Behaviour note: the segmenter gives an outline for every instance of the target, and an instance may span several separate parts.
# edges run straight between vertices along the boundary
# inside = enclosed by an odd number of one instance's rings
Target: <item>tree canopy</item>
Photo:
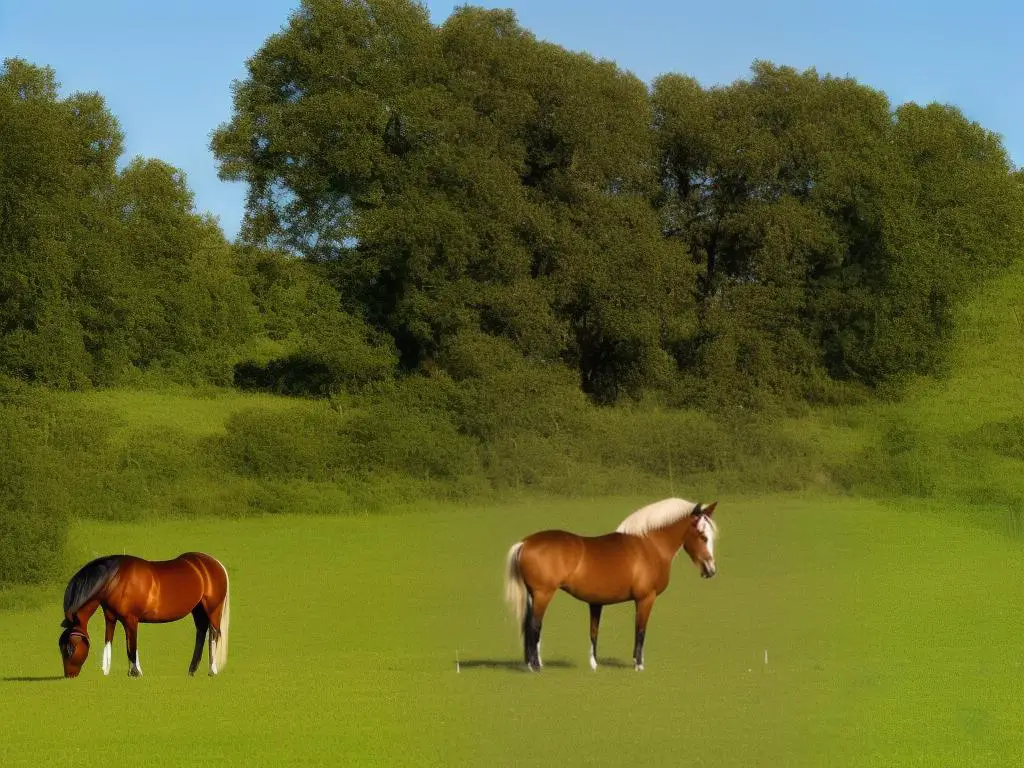
[[[515,354],[543,381],[567,369],[593,401],[604,404],[657,392],[667,403],[729,408],[831,398],[890,386],[908,375],[943,371],[956,304],[1020,253],[1023,185],[1000,140],[950,105],[892,105],[883,93],[852,80],[755,61],[749,79],[711,88],[672,72],[647,85],[613,63],[536,39],[510,12],[461,7],[439,26],[412,0],[306,0],[247,62],[247,76],[234,84],[234,113],[211,139],[222,177],[248,184],[246,214],[239,243],[228,243],[214,218],[197,212],[183,173],[158,159],[122,159],[122,131],[98,93],[60,95],[54,71],[10,58],[0,71],[0,372],[63,388],[124,382],[152,370],[183,378],[318,394],[366,388],[413,372],[464,380]]]
[[[200,379],[230,381],[229,351],[250,335],[254,317],[248,290],[237,269],[234,254],[215,219],[193,212],[193,198],[180,171],[158,160],[135,158],[118,171],[123,139],[119,125],[96,92],[60,98],[54,71],[16,59],[5,60],[0,76],[0,371],[35,382],[65,387],[115,383],[157,366],[195,372]]]
[[[307,0],[248,62],[248,77],[235,84],[235,114],[212,138],[223,178],[248,182],[249,194],[243,237],[254,245],[277,246],[324,266],[346,308],[393,338],[406,371],[444,366],[445,351],[469,333],[503,338],[528,358],[571,366],[585,391],[600,403],[658,388],[679,402],[729,403],[825,397],[837,382],[876,388],[907,375],[941,371],[954,302],[1014,256],[1020,242],[1021,188],[999,139],[948,106],[891,105],[884,94],[853,81],[756,62],[750,79],[709,89],[684,76],[667,73],[648,87],[618,66],[538,40],[508,12],[461,7],[442,25],[433,27],[423,6],[413,2]]]

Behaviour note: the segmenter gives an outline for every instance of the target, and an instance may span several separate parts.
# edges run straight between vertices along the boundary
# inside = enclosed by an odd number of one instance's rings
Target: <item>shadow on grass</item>
[[[513,672],[528,672],[524,662],[517,660],[495,659],[468,659],[459,661],[460,669],[502,669]],[[617,659],[606,658],[598,660],[598,668],[633,669],[633,661],[625,662]],[[577,668],[578,665],[569,660],[544,660],[544,668],[571,669]]]
[[[61,680],[66,679],[60,675],[56,675],[54,676],[18,676],[4,677],[3,682],[41,682]]]
[[[461,669],[503,669],[508,671],[524,673],[528,671],[524,662],[520,660],[478,659],[468,659],[466,660],[460,660],[459,665]],[[562,660],[544,661],[544,667],[559,668],[573,668],[577,665],[571,662]]]
[[[620,669],[625,669],[634,670],[634,664],[633,660],[626,661],[610,658],[598,658],[598,668],[605,667]]]

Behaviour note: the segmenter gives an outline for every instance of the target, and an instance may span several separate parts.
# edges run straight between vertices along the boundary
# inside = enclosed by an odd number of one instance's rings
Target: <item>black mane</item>
[[[117,573],[122,556],[111,555],[95,559],[81,568],[69,581],[64,594],[64,609],[65,619],[61,626],[69,627],[74,625],[73,620],[67,617],[72,616],[101,588]]]

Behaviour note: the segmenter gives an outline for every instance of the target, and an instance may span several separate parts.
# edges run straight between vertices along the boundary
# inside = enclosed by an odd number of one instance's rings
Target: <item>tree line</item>
[[[248,61],[246,78],[234,84],[234,113],[211,139],[222,178],[246,182],[249,193],[241,236],[230,244],[213,218],[196,212],[182,172],[161,161],[137,158],[118,169],[123,135],[98,94],[59,95],[54,71],[12,58],[4,62],[0,83],[0,371],[56,387],[125,384],[147,375],[311,394],[354,391],[418,375],[468,383],[500,363],[526,371],[567,373],[598,404],[655,394],[669,405],[728,409],[800,401],[827,402],[895,386],[908,375],[942,372],[957,302],[1018,256],[1022,239],[1022,181],[998,137],[948,105],[892,105],[884,94],[855,81],[756,61],[748,79],[708,88],[681,74],[665,74],[648,85],[614,64],[538,40],[509,12],[460,7],[440,26],[431,23],[424,6],[408,0],[306,0]]]

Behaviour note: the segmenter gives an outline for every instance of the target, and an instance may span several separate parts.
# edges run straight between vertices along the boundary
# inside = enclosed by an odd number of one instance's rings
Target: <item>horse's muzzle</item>
[[[715,576],[717,572],[717,570],[714,565],[709,565],[705,563],[702,563],[701,568],[701,574],[702,578],[709,579]]]

